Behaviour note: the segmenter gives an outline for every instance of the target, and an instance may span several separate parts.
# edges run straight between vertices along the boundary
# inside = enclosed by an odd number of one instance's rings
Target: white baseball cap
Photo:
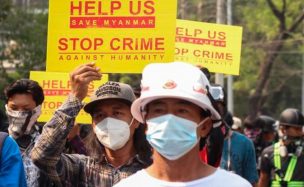
[[[209,110],[211,113],[211,118],[215,120],[222,119],[218,113],[213,107],[207,95],[208,91],[206,86],[210,87],[210,83],[202,71],[198,68],[188,63],[180,62],[173,62],[169,63],[154,63],[147,65],[144,69],[142,74],[141,87],[141,96],[134,101],[131,107],[131,112],[135,119],[144,124],[143,111],[145,111],[145,106],[149,103],[155,100],[163,98],[173,98],[182,99],[190,102],[200,107],[205,110]]]

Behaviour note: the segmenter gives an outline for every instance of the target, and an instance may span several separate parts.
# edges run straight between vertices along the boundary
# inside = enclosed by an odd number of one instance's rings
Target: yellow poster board
[[[171,0],[162,1],[154,0],[131,0],[127,1],[119,0],[50,0],[49,5],[48,36],[46,70],[53,72],[69,72],[81,64],[94,61],[101,69],[105,73],[141,73],[143,68],[149,63],[154,62],[168,62],[174,60],[174,46],[175,38],[174,33],[176,26],[176,18],[177,0]]]
[[[38,120],[40,122],[46,122],[50,120],[54,113],[57,108],[61,106],[66,99],[71,89],[71,84],[69,80],[69,73],[48,72],[32,71],[30,73],[30,79],[38,82],[43,89],[45,98],[42,107],[42,112]],[[99,86],[108,81],[108,75],[103,73],[102,79],[98,81],[94,81],[89,85],[88,96],[84,100],[85,104],[90,101],[90,96]],[[81,110],[76,119],[76,122],[81,123],[91,124],[91,116],[82,110]]]
[[[240,61],[241,50],[242,32],[242,28],[243,27],[199,22],[183,20],[177,20],[176,33],[175,56],[175,61],[182,61],[191,63],[198,66],[208,68],[210,72],[222,73],[226,74],[239,75]]]

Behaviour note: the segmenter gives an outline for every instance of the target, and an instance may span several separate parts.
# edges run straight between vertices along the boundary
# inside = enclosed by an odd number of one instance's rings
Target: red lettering
[[[151,15],[155,13],[155,11],[154,4],[155,6],[154,1],[147,1],[145,2],[144,3],[144,8],[145,6],[146,10],[144,10],[144,13],[147,15]]]
[[[73,44],[72,50],[76,50],[76,42],[79,41],[79,38],[70,38],[71,42],[72,40],[72,46]]]
[[[135,12],[134,9],[135,9],[133,3],[133,1],[130,1],[129,4],[130,9],[130,13],[134,15],[138,15],[140,13],[141,9],[141,1],[138,1],[137,4],[137,9]]]
[[[202,34],[202,30],[199,29],[195,29],[194,32],[194,37],[198,36],[198,35]]]
[[[92,41],[88,38],[85,38],[81,40],[80,43],[80,48],[83,50],[87,50],[91,49],[92,45]],[[85,44],[86,43],[88,44]]]
[[[226,33],[224,32],[219,32],[219,36],[218,39],[223,40],[227,39],[226,38]]]
[[[183,28],[180,27],[176,27],[176,35],[183,35]]]
[[[58,80],[52,80],[52,87],[50,88],[58,88]]]
[[[50,81],[48,80],[43,80],[42,84],[42,88],[49,88],[50,86]]]
[[[164,38],[155,38],[155,50],[164,50]]]
[[[94,38],[94,50],[95,50],[99,49],[97,48],[103,45],[103,39],[101,38]]]
[[[95,5],[95,1],[86,1],[85,4],[85,8],[84,6],[85,10],[85,15],[95,15],[94,10],[95,10],[95,6],[93,5]],[[91,12],[89,11],[92,10]]]
[[[68,50],[72,51],[79,50],[99,50],[100,48],[103,44],[104,43],[102,38],[93,38],[95,39],[87,38],[60,38],[59,40],[59,44],[58,46],[59,50]]]
[[[112,16],[114,14],[114,10],[117,10],[121,8],[121,2],[119,1],[113,1],[111,2],[110,11]]]
[[[200,51],[198,50],[194,50],[193,53],[194,56],[199,57],[200,57]]]
[[[80,1],[79,0],[78,5],[74,5],[74,1],[71,1],[70,8],[70,14],[73,15],[74,15],[74,10],[79,12],[78,13],[77,15],[81,15],[82,13],[82,1]]]
[[[128,49],[132,50],[133,50],[132,44],[133,42],[132,38],[124,38],[123,43],[123,50],[126,50],[126,48],[127,50],[126,46],[130,47]]]
[[[43,106],[43,108],[54,109],[59,108],[62,104],[62,102],[50,102],[44,101]]]
[[[69,41],[65,38],[60,38],[59,40],[59,44],[58,49],[61,50],[67,50],[68,46],[67,42]]]
[[[120,39],[118,38],[113,38],[110,43],[111,49],[114,50],[119,50],[120,48],[119,44],[117,47],[115,47],[114,44],[115,41],[120,42]]]

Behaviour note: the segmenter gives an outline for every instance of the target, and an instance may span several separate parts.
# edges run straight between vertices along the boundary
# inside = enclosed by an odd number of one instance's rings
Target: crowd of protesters
[[[142,72],[141,91],[134,91],[130,85],[118,82],[109,81],[97,88],[91,97],[91,101],[85,104],[83,101],[87,94],[89,85],[92,81],[101,79],[102,75],[93,62],[79,66],[70,73],[71,91],[65,101],[54,113],[50,121],[43,125],[37,123],[44,97],[43,91],[37,82],[27,79],[20,79],[8,86],[4,91],[6,98],[5,111],[8,121],[1,119],[0,129],[7,132],[0,132],[0,187],[5,186],[93,186],[116,187],[129,186],[163,187],[185,186],[190,187],[209,186],[242,187],[252,186],[257,187],[280,186],[304,187],[304,118],[302,113],[294,108],[285,108],[278,119],[265,115],[259,115],[254,119],[247,118],[243,120],[233,115],[227,110],[226,93],[221,85],[212,85],[209,81],[210,75],[208,71],[182,62],[153,63],[146,66]],[[92,117],[92,124],[79,124],[74,120],[82,108]]]

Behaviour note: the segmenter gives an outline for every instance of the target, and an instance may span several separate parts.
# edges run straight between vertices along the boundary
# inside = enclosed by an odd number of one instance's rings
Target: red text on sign
[[[103,44],[103,39],[101,38],[92,38],[94,39],[88,38],[60,38],[58,42],[58,49],[62,51],[72,51],[81,50],[85,51],[92,50],[98,50]]]
[[[108,8],[106,4],[107,3],[109,2],[106,1],[99,0],[93,1],[71,1],[70,4],[70,15],[73,16],[92,16],[111,15],[115,15],[115,13],[121,9],[124,4],[123,5],[121,1],[111,1],[110,0]],[[134,15],[144,14],[147,15],[151,15],[155,13],[155,5],[154,1],[150,0],[144,0],[142,1],[131,1],[127,4],[128,8],[129,14]]]
[[[164,50],[164,38],[113,38],[110,42],[110,48],[113,50],[136,50],[140,51],[149,50]]]

